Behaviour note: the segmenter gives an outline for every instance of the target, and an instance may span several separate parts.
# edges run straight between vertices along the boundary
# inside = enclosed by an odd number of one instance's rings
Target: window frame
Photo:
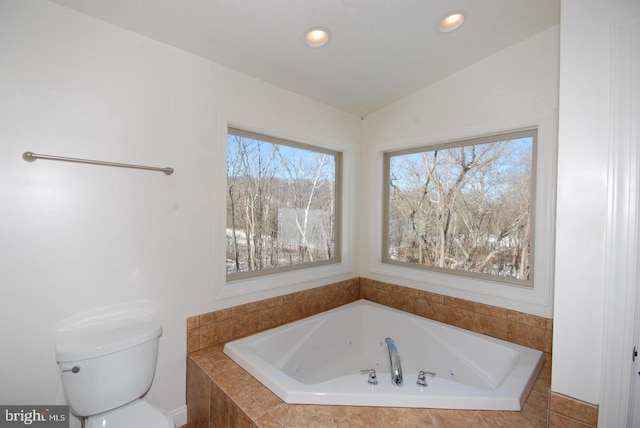
[[[392,265],[405,268],[430,271],[436,273],[458,277],[466,277],[470,279],[484,281],[530,289],[534,288],[535,265],[536,219],[536,210],[538,171],[537,155],[538,151],[538,127],[531,127],[522,129],[502,132],[485,136],[466,138],[453,141],[419,145],[411,148],[389,150],[382,152],[383,163],[382,168],[383,189],[382,194],[382,217],[381,256],[380,260],[383,265]],[[489,274],[465,271],[394,260],[389,255],[389,230],[390,166],[392,157],[397,156],[470,146],[516,139],[526,137],[532,137],[532,149],[530,187],[530,226],[529,249],[529,277],[525,279],[498,276]]]
[[[277,145],[281,145],[314,152],[327,154],[333,156],[335,164],[334,197],[334,211],[333,215],[335,220],[334,257],[330,259],[296,264],[252,271],[228,273],[225,268],[226,283],[231,283],[235,281],[255,279],[288,272],[300,271],[317,267],[342,263],[342,224],[343,218],[342,214],[343,176],[343,152],[296,141],[255,132],[229,125],[226,134],[225,147],[227,151],[228,135],[234,135]],[[225,208],[229,198],[225,197]],[[228,187],[228,174],[225,182]],[[228,151],[226,158],[228,163]]]

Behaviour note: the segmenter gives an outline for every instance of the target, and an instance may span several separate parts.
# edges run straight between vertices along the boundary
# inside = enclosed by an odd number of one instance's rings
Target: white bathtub
[[[368,406],[503,410],[520,410],[544,361],[542,352],[430,320],[364,300],[359,301],[289,324],[228,343],[224,346],[224,352],[287,403]],[[401,356],[404,385],[400,387],[391,384],[390,365],[386,337],[394,339]],[[428,387],[422,387],[415,384],[420,370],[435,372],[436,377],[427,377]],[[368,383],[368,376],[360,373],[371,368],[376,370],[379,383],[375,386]]]

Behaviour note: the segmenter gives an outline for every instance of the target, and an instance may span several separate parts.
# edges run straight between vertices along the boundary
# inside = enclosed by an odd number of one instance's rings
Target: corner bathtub
[[[365,406],[409,407],[490,410],[521,410],[544,361],[542,352],[417,316],[364,300],[360,300],[305,319],[225,344],[224,352],[287,403]],[[386,336],[394,339],[401,357],[404,385],[399,387],[391,384],[390,365]],[[427,377],[428,387],[417,386],[416,381],[420,370],[437,373],[435,377]],[[368,369],[376,369],[378,385],[368,384]]]

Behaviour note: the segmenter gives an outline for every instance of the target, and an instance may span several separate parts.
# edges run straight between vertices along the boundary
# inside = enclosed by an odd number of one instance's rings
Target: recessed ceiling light
[[[304,39],[307,45],[314,48],[318,48],[323,46],[327,44],[330,39],[330,33],[328,29],[321,27],[314,27],[306,31]]]
[[[445,33],[453,31],[460,27],[463,23],[465,19],[466,14],[463,12],[457,12],[450,14],[441,20],[438,27],[439,31]]]

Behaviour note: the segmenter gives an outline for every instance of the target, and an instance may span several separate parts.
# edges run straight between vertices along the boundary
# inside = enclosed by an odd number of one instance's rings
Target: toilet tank
[[[56,357],[61,371],[62,383],[72,412],[79,416],[89,416],[108,411],[137,399],[146,393],[151,385],[156,367],[159,338],[162,333],[162,326],[156,321],[148,321],[122,327],[94,332],[60,342],[56,346]]]

